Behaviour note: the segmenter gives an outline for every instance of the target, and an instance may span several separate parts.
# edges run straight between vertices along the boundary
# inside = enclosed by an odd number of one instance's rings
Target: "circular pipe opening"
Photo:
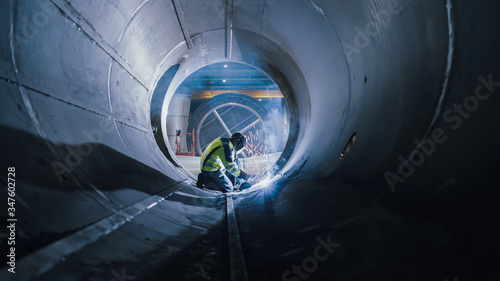
[[[187,77],[177,89],[169,104],[167,116],[167,131],[168,139],[167,144],[174,153],[178,162],[194,175],[200,173],[200,157],[204,150],[215,138],[229,138],[234,132],[241,132],[247,139],[247,148],[239,154],[240,168],[255,176],[250,182],[256,183],[275,175],[281,168],[274,165],[281,155],[288,139],[289,125],[289,115],[287,103],[278,86],[268,75],[250,66],[243,64],[226,62],[203,67]]]
[[[288,104],[279,87],[267,74],[251,66],[241,63],[226,62],[203,67],[186,77],[176,89],[173,96],[169,99],[165,123],[161,121],[162,116],[159,104],[162,100],[166,103],[166,93],[174,76],[177,72],[179,65],[172,66],[160,78],[154,91],[151,106],[151,117],[152,127],[161,128],[163,134],[154,134],[158,145],[167,158],[175,164],[190,172],[192,177],[200,172],[199,167],[200,155],[207,145],[214,139],[218,137],[230,137],[233,132],[240,132],[247,137],[248,143],[246,150],[240,154],[241,164],[242,169],[257,176],[251,182],[256,184],[265,179],[267,181],[278,173],[286,162],[280,158],[289,140],[290,122],[290,113],[288,109]],[[166,130],[168,138],[163,138]],[[167,125],[162,128],[162,122]],[[285,81],[282,77],[279,81]]]
[[[200,34],[192,38],[194,44],[190,50],[183,44],[179,45],[167,55],[158,69],[154,93],[159,93],[160,99],[153,99],[158,102],[162,100],[162,104],[159,117],[160,124],[156,126],[158,130],[156,140],[164,155],[177,167],[181,167],[175,150],[166,144],[169,134],[167,130],[167,115],[175,94],[185,80],[197,71],[208,66],[221,63],[228,66],[232,63],[237,63],[251,67],[266,74],[271,80],[275,81],[286,102],[288,109],[286,118],[289,126],[289,135],[282,153],[272,168],[274,180],[291,174],[291,170],[299,169],[304,164],[299,162],[300,157],[294,157],[294,164],[289,161],[292,157],[303,136],[304,130],[310,120],[310,104],[308,88],[302,73],[297,65],[284,49],[261,35],[248,31],[234,30],[234,40],[238,42],[238,48],[233,50],[231,59],[225,56],[224,47],[221,43],[225,35],[222,29]],[[175,65],[179,65],[171,79],[167,89],[163,88],[157,92],[157,87],[162,85],[162,76]],[[207,45],[215,46],[209,53],[206,49]],[[155,108],[160,107],[157,102]],[[158,109],[154,112],[158,115]]]

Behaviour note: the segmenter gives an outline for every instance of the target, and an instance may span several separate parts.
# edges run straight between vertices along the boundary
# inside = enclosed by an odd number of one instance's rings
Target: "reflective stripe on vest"
[[[214,152],[215,152],[220,148],[222,147],[220,146],[219,146],[215,148],[206,156],[201,169],[202,170],[204,169],[205,165],[210,158]],[[216,168],[214,167],[212,166],[212,168]]]

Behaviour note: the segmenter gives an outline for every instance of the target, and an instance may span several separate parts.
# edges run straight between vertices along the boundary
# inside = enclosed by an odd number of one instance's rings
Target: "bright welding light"
[[[227,68],[229,66],[226,64],[225,63],[224,68]]]
[[[270,183],[271,185],[272,179],[270,176],[267,176],[267,177],[263,179],[257,183],[252,186],[253,187],[258,188],[262,188],[267,187]]]
[[[271,183],[271,179],[266,179],[262,181],[257,184],[258,187],[266,187]]]
[[[221,81],[224,83],[226,83],[226,79],[225,79]]]

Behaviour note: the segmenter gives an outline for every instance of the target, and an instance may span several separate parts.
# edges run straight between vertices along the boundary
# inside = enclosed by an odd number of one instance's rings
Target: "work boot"
[[[201,172],[200,174],[199,172],[197,182],[196,181],[196,186],[201,189],[205,188],[204,187],[204,176]]]

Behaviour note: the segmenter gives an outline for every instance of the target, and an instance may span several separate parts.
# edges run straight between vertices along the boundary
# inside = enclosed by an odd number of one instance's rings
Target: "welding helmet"
[[[230,139],[233,143],[234,141],[234,145],[236,152],[240,152],[246,145],[246,138],[241,133],[237,132],[232,135]]]

